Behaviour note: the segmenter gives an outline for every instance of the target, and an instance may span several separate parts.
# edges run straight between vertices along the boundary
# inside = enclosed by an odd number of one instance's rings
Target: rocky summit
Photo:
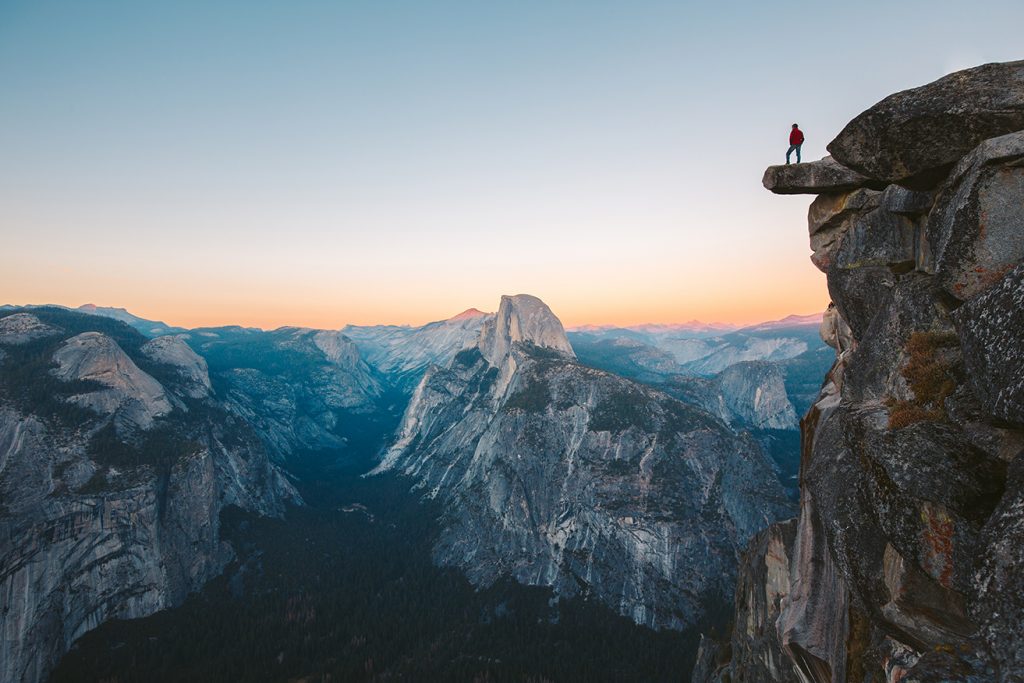
[[[1024,265],[1024,62],[983,65],[889,97],[854,119],[828,147],[836,159],[869,180],[841,191],[827,180],[804,191],[819,195],[808,212],[813,262],[825,272],[833,302],[822,323],[822,336],[836,351],[836,359],[813,406],[803,419],[800,507],[795,529],[776,525],[751,545],[741,572],[730,661],[722,665],[724,644],[705,643],[695,680],[853,682],[1024,681],[1024,406],[1022,402]]]
[[[739,551],[756,532],[788,513],[789,505],[766,457],[752,438],[734,432],[710,414],[646,386],[579,364],[557,317],[538,298],[521,295],[503,297],[497,315],[483,325],[477,345],[459,352],[446,367],[433,366],[421,381],[404,416],[396,443],[386,452],[375,472],[395,471],[412,478],[415,488],[443,505],[442,530],[433,550],[436,562],[461,568],[476,585],[489,585],[505,576],[526,584],[552,587],[559,596],[587,594],[639,623],[658,628],[685,628],[700,622],[709,603],[724,599],[732,591]]]

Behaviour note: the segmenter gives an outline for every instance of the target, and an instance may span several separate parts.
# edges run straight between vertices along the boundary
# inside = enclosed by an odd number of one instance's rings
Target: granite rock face
[[[561,324],[544,302],[533,296],[521,294],[513,296],[503,296],[496,316],[483,324],[478,345],[482,356],[492,365],[499,365],[508,357],[513,344],[528,343],[540,348],[549,349],[574,359],[575,355]]]
[[[712,638],[702,634],[698,647],[695,664],[691,676],[692,683],[721,683],[732,680],[729,676],[728,658],[730,653],[726,646]]]
[[[76,638],[108,619],[141,617],[176,604],[219,573],[232,556],[230,547],[219,538],[220,511],[229,504],[260,514],[277,515],[298,497],[249,428],[235,423],[223,407],[207,398],[197,399],[189,373],[180,373],[182,355],[195,370],[195,361],[172,341],[151,346],[136,332],[122,324],[57,309],[35,309],[31,314],[49,332],[27,341],[0,340],[5,352],[0,364],[0,680],[21,683],[41,681]],[[13,325],[6,318],[29,315],[15,312],[0,319],[0,330]]]
[[[430,365],[446,366],[459,351],[476,344],[483,324],[494,315],[474,309],[469,309],[451,318],[417,327],[386,325],[376,326],[346,326],[341,332],[354,341],[361,354],[372,368],[388,378],[389,383],[403,393],[411,394]]]
[[[932,83],[891,95],[853,119],[828,146],[828,150],[840,164],[873,179],[919,189],[937,186],[956,162],[985,140],[1024,129],[1024,61],[988,64],[950,74]]]
[[[186,394],[192,398],[202,398],[213,392],[206,361],[192,350],[181,336],[160,336],[144,344],[141,351],[156,362],[175,367],[179,376],[187,387]]]
[[[666,390],[681,399],[699,406],[729,425],[740,428],[788,430],[797,428],[798,419],[792,403],[787,395],[783,373],[776,364],[764,361],[744,361],[730,366],[713,378],[706,380],[698,378],[678,378]]]
[[[100,386],[94,391],[84,391],[69,397],[68,401],[88,408],[104,415],[116,415],[120,423],[129,423],[145,429],[152,426],[154,419],[170,412],[172,406],[161,384],[140,369],[111,338],[99,332],[89,331],[67,339],[53,355],[55,366],[51,374],[66,382],[91,382]]]
[[[730,671],[734,673],[730,679],[762,683],[777,681],[790,681],[795,683],[799,680],[793,663],[783,650],[778,630],[782,604],[789,594],[797,520],[774,524],[754,538],[748,547],[741,562],[736,591],[736,624],[732,637]]]
[[[385,391],[383,380],[365,361],[354,342],[341,332],[334,331],[287,327],[267,332],[234,327],[191,330],[187,341],[206,361],[212,381],[229,410],[255,429],[276,459],[285,460],[298,452],[346,448],[343,425],[350,417],[370,415],[379,409],[378,401]]]
[[[831,157],[826,157],[820,160],[802,163],[770,166],[763,176],[762,183],[766,189],[777,194],[820,194],[850,191],[865,187],[879,187],[879,183],[838,163]]]
[[[963,350],[968,380],[975,394],[990,414],[1019,426],[1024,425],[1024,321],[1024,265],[1018,265],[995,286],[959,308],[953,314]]]
[[[442,532],[433,551],[436,562],[461,568],[476,585],[487,585],[506,575],[524,584],[549,586],[564,596],[585,592],[639,623],[658,628],[685,628],[701,620],[706,603],[732,594],[738,551],[755,533],[790,510],[769,463],[753,439],[733,433],[711,415],[643,385],[577,363],[558,319],[535,297],[504,297],[494,323],[482,329],[479,346],[459,352],[447,368],[432,367],[415,391],[396,439],[375,471],[394,470],[410,477],[424,494],[443,502]]]
[[[1021,409],[1022,261],[1024,186],[1019,180],[1019,138],[1005,126],[1020,126],[1020,103],[1024,101],[1024,63],[983,66],[889,98],[851,123],[831,149],[837,158],[877,180],[921,187],[938,183],[930,193],[891,186],[869,201],[849,195],[815,200],[808,222],[835,231],[826,271],[834,304],[823,320],[823,336],[838,352],[819,397],[802,421],[801,501],[787,592],[776,621],[779,643],[802,681],[1014,681],[1024,679],[1022,562],[1021,469],[1024,447]],[[755,646],[733,651],[734,677],[763,675],[758,663],[746,664]],[[755,550],[746,564],[757,568],[767,553]]]
[[[1024,130],[983,142],[959,162],[937,198],[935,208],[927,218],[927,237],[939,280],[947,292],[961,300],[967,300],[984,291],[997,282],[1024,257],[1024,207],[1019,199],[1024,193]]]

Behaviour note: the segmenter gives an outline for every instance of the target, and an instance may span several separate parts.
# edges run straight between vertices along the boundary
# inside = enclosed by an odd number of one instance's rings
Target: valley
[[[7,664],[21,668],[16,680],[39,680],[59,661],[52,680],[130,679],[139,668],[165,680],[219,677],[218,671],[248,671],[246,681],[329,675],[345,680],[395,675],[507,679],[616,680],[635,672],[646,680],[669,680],[692,665],[700,633],[725,631],[739,549],[767,521],[793,514],[794,430],[757,429],[743,409],[724,419],[704,411],[723,386],[702,377],[699,398],[667,388],[687,377],[679,370],[648,387],[579,363],[558,319],[537,298],[518,296],[504,299],[498,315],[472,311],[419,328],[348,328],[343,332],[288,327],[268,332],[240,327],[177,329],[117,309],[41,307],[0,309],[1,386],[9,415],[1,484],[7,492],[0,522],[15,535],[28,524],[62,525],[67,511],[122,505],[127,492],[139,497],[121,527],[71,525],[61,536],[39,535],[0,568],[11,606],[25,600],[27,620],[5,622],[44,644],[31,655],[11,649]],[[420,423],[453,435],[463,429],[472,444],[512,433],[483,469],[446,466],[441,450],[425,458],[409,447],[435,438],[411,435]],[[753,383],[722,404],[753,406],[752,393],[771,387],[790,406],[773,360],[741,361],[731,372],[754,367]],[[193,526],[166,512],[203,499],[205,546],[188,545]],[[61,581],[96,586],[95,574],[111,577],[110,589],[86,589],[69,605]],[[204,448],[210,453],[207,478],[176,484]],[[21,596],[21,581],[44,568],[50,583]],[[465,395],[446,409],[424,400],[438,390]],[[39,460],[41,443],[52,443],[47,470],[17,465]],[[153,515],[150,535],[135,532],[140,514]],[[17,489],[21,471],[42,479],[30,489]],[[260,462],[266,473],[250,481],[240,474]],[[589,423],[590,427],[561,446],[555,440]],[[189,567],[184,581],[168,576],[170,566]],[[489,507],[475,504],[487,488],[496,499]],[[484,422],[458,417],[468,404]],[[521,510],[513,529],[500,517]],[[709,339],[704,345],[727,347],[731,340]]]
[[[479,592],[457,570],[440,568],[432,562],[431,548],[439,532],[440,506],[409,494],[408,481],[393,476],[361,477],[370,463],[368,456],[354,460],[336,452],[303,453],[295,470],[296,486],[306,505],[290,509],[282,519],[258,518],[231,508],[224,513],[225,533],[237,555],[225,573],[179,607],[139,620],[110,622],[83,637],[62,661],[50,680],[60,682],[108,680],[127,681],[234,680],[238,681],[325,680],[512,680],[613,681],[634,678],[652,681],[673,681],[691,666],[699,633],[648,630],[583,596],[559,602],[548,588],[525,587],[505,579]],[[706,628],[722,633],[728,608],[723,604]]]

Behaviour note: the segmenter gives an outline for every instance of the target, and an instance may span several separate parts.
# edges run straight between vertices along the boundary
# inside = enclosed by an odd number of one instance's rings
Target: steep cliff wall
[[[734,432],[707,412],[635,382],[579,364],[558,319],[539,299],[522,295],[503,298],[497,315],[484,324],[477,346],[460,352],[446,368],[432,367],[419,385],[406,412],[396,441],[377,469],[403,473],[443,506],[442,531],[433,553],[437,563],[461,568],[476,585],[488,585],[506,575],[524,584],[550,586],[560,596],[587,594],[639,623],[654,627],[686,628],[702,620],[707,604],[726,601],[735,579],[738,551],[757,531],[792,512],[767,459],[752,438]]]
[[[342,450],[347,447],[348,423],[364,419],[381,409],[379,402],[385,390],[382,380],[364,361],[355,343],[338,331],[283,327],[269,332],[236,327],[194,329],[184,336],[208,364],[213,387],[227,408],[254,429],[276,461],[283,461],[303,451]]]
[[[206,395],[211,384],[203,361],[178,338],[145,339],[122,323],[55,309],[33,309],[0,317],[0,671],[0,681],[17,683],[41,681],[76,638],[108,619],[141,617],[181,602],[187,594],[220,572],[233,554],[219,536],[221,509],[230,504],[261,514],[279,514],[297,495],[272,463],[254,432]]]
[[[801,509],[790,558],[789,585],[767,639],[754,637],[758,622],[737,620],[730,671],[733,680],[865,681],[1024,680],[1024,290],[1024,62],[981,66],[887,98],[859,116],[828,146],[835,159],[768,169],[764,185],[775,192],[817,194],[808,214],[813,263],[826,274],[833,302],[822,325],[822,336],[838,353],[817,400],[802,421]],[[765,585],[741,585],[736,608],[749,613],[750,595],[774,591],[778,577],[764,576]],[[780,648],[791,661],[769,677],[760,662]],[[748,557],[748,574],[767,560],[756,546]]]

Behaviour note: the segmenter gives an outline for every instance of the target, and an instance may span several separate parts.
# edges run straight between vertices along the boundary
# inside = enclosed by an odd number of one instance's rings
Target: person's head
[[[798,128],[798,124],[795,123],[791,125],[793,129],[797,129]]]

